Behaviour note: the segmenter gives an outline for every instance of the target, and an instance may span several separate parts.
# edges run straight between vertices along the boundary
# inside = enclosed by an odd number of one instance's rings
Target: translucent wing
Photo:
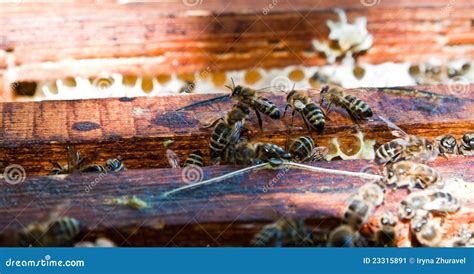
[[[396,137],[401,138],[408,136],[408,134],[392,122],[386,118],[382,117],[384,116],[379,116],[380,119],[385,122],[387,126],[391,129],[392,129],[391,133]]]
[[[313,161],[317,161],[322,159],[329,153],[329,149],[328,147],[320,146],[312,149],[311,154],[312,155],[311,157]]]
[[[235,144],[239,141],[241,132],[244,126],[244,124],[242,121],[238,121],[240,122],[235,123],[228,135],[229,140],[229,144],[233,145]]]
[[[302,102],[298,100],[297,99],[294,103],[295,109],[296,107],[299,111],[300,110],[304,109],[306,105]]]
[[[167,149],[166,152],[166,156],[171,167],[174,168],[179,168],[180,166],[180,162],[179,157],[173,150],[169,149]]]
[[[194,117],[199,123],[199,127],[202,128],[208,128],[214,126],[217,120],[221,119],[226,113],[226,111],[214,111],[212,112],[199,112],[194,115]]]

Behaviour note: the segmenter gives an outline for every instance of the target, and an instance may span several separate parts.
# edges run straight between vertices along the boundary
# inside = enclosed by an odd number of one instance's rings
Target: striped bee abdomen
[[[309,124],[312,129],[315,129],[321,131],[324,129],[325,123],[325,119],[324,114],[321,108],[313,102],[309,102],[303,109],[303,115]]]
[[[280,119],[282,115],[280,110],[276,105],[266,98],[262,97],[259,97],[255,102],[255,108],[262,113],[263,113],[273,119]],[[258,102],[261,101],[263,102]]]
[[[211,152],[211,156],[215,157],[221,154],[222,151],[226,148],[229,143],[229,139],[228,137],[230,130],[229,126],[224,123],[226,122],[220,121],[216,126],[211,136],[209,145]]]
[[[386,143],[385,143],[376,150],[375,155],[375,159],[376,163],[380,164],[384,164],[392,160],[403,151],[404,147],[401,145],[396,141],[391,141]]]
[[[197,150],[195,151],[194,151],[187,157],[185,161],[184,166],[197,166],[202,167],[203,165],[203,159],[201,151]]]
[[[298,161],[302,161],[311,156],[312,151],[314,147],[314,142],[312,138],[308,136],[301,136],[292,142],[289,149],[289,152],[292,156],[293,160]]]
[[[370,107],[367,103],[360,99],[352,95],[348,94],[347,93],[344,97],[349,103],[350,104],[345,106],[356,114],[362,118],[367,118],[372,117],[373,113]]]
[[[80,232],[81,228],[79,221],[73,218],[68,217],[64,217],[55,221],[51,223],[47,232],[55,241],[56,245],[64,245],[71,242]]]

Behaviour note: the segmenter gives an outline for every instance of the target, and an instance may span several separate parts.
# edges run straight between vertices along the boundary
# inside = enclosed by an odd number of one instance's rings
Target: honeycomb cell
[[[251,85],[256,83],[262,79],[262,76],[260,72],[256,70],[249,70],[251,71],[247,71],[244,78],[245,83]]]
[[[122,81],[123,85],[126,86],[131,87],[135,86],[138,78],[137,76],[129,75],[124,75]]]
[[[298,69],[296,69],[292,71],[288,74],[289,79],[293,81],[298,82],[304,80],[305,76],[305,74],[302,70]]]
[[[154,86],[153,82],[153,78],[149,76],[146,76],[142,78],[141,89],[142,87],[143,92],[148,93],[152,92]]]

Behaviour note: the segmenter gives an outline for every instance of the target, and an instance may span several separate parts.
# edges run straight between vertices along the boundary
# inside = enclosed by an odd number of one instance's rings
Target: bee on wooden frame
[[[245,139],[241,138],[238,143],[232,146],[228,146],[225,151],[225,155],[224,158],[227,163],[238,164],[243,164],[247,165],[252,164],[259,164],[265,162],[269,162],[273,159],[286,160],[291,160],[291,154],[287,153],[284,149],[276,145],[271,143],[261,142],[249,142]]]
[[[396,247],[398,237],[398,233],[396,229],[397,221],[395,216],[390,212],[384,212],[382,216],[379,221],[380,228],[375,232],[374,237],[375,246],[382,247]]]
[[[123,162],[123,160],[119,155],[117,158],[113,158],[109,159],[106,160],[105,164],[102,165],[98,164],[93,164],[86,166],[80,170],[82,171],[80,172],[87,172],[85,173],[94,172],[104,173],[115,172],[120,172],[126,170],[126,168]]]
[[[261,96],[258,92],[264,90],[262,89],[256,90],[251,88],[245,87],[238,85],[236,87],[232,78],[232,87],[225,86],[231,90],[231,94],[229,95],[220,96],[210,99],[194,103],[178,109],[175,111],[187,110],[191,108],[206,105],[212,103],[221,101],[229,98],[233,98],[237,100],[239,104],[244,105],[248,108],[252,108],[255,112],[258,120],[259,127],[262,128],[263,124],[261,116],[261,113],[273,119],[280,119],[282,115],[280,110],[275,104],[265,97]]]
[[[201,151],[200,150],[196,150],[192,152],[191,152],[185,160],[184,165],[184,167],[193,166],[202,167],[204,164],[203,156]],[[180,161],[179,156],[172,150],[167,148],[166,152],[166,156],[171,167],[174,168],[180,168]]]
[[[321,90],[320,103],[321,107],[327,101],[326,116],[330,112],[333,104],[341,107],[345,109],[348,113],[353,121],[357,123],[359,121],[368,119],[373,116],[373,112],[369,105],[364,101],[346,92],[342,87],[337,86],[333,86],[325,85]]]
[[[255,235],[251,242],[252,246],[265,247],[305,247],[312,246],[313,244],[311,232],[305,225],[303,220],[294,220],[283,218],[273,223],[265,226],[264,226],[262,230]]]
[[[444,187],[444,181],[440,173],[435,169],[424,164],[418,163],[411,161],[401,161],[393,164],[386,165],[383,170],[384,182],[388,187],[403,188],[407,188],[410,190],[418,186],[423,189],[429,187]]]
[[[447,157],[447,155],[456,155],[459,153],[458,150],[458,145],[455,137],[451,135],[444,135],[437,138],[436,139],[437,145],[439,152],[439,154],[445,157]]]
[[[30,224],[23,229],[19,231],[16,239],[18,240],[17,245],[19,246],[28,247],[32,246],[43,247],[71,246],[75,238],[80,234],[82,227],[79,221],[70,217],[60,217],[60,211],[65,207],[67,203],[60,205],[44,218],[38,222]]]
[[[462,155],[469,156],[473,156],[474,154],[474,132],[470,132],[465,134],[464,134],[459,145],[459,150]]]
[[[292,156],[292,160],[298,162],[311,161],[315,161],[323,159],[329,152],[329,148],[322,146],[316,146],[314,141],[311,136],[300,136],[292,141],[289,146],[289,152]]]
[[[52,163],[54,167],[50,173],[49,175],[59,175],[68,174],[72,173],[76,171],[80,171],[84,162],[84,160],[81,155],[79,151],[75,151],[71,146],[67,146],[66,148],[67,154],[67,164],[65,165],[64,166],[57,162],[52,162]]]
[[[324,130],[325,123],[326,119],[326,115],[320,106],[315,103],[308,95],[301,91],[297,91],[293,89],[293,90],[289,92],[286,99],[287,103],[283,116],[285,115],[288,107],[293,108],[291,122],[289,128],[292,129],[295,112],[297,112],[301,115],[306,126],[309,132],[315,130],[320,132]]]
[[[375,161],[379,164],[384,164],[393,163],[402,160],[413,160],[430,161],[436,158],[439,153],[436,145],[432,142],[425,138],[414,135],[409,135],[404,131],[384,117],[379,116],[379,118],[385,122],[390,129],[392,129],[391,133],[397,138],[382,145],[375,151]]]

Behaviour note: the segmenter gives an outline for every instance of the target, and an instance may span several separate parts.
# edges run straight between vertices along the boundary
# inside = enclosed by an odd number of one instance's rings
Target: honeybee
[[[398,212],[400,219],[409,219],[413,218],[418,209],[422,209],[427,211],[436,213],[440,214],[453,213],[459,210],[461,206],[460,202],[452,193],[444,191],[434,191],[428,190],[426,191],[416,192],[409,195],[403,200],[401,202],[398,209]]]
[[[314,160],[319,160],[329,153],[329,148],[321,146],[317,147],[316,146],[313,139],[309,136],[301,136],[296,139],[292,141],[289,147],[289,152],[291,155],[293,160],[297,162],[301,162],[309,160],[309,161]]]
[[[287,106],[286,104],[284,116],[289,106],[293,109],[292,115],[292,119],[290,129],[293,125],[293,120],[295,112],[299,112],[304,120],[305,124],[309,131],[313,130],[322,131],[325,125],[325,118],[326,116],[321,107],[316,104],[310,97],[302,92],[293,89],[287,96]]]
[[[367,201],[356,195],[350,199],[349,203],[344,212],[343,219],[343,224],[351,225],[355,230],[359,230],[363,224],[365,224],[374,211],[374,206]]]
[[[305,225],[303,220],[294,220],[283,218],[271,224],[264,226],[262,230],[256,234],[251,241],[251,245],[255,246],[264,247],[303,247],[312,246],[313,244],[311,232]]]
[[[379,184],[373,183],[367,183],[360,187],[358,190],[357,196],[361,198],[365,201],[369,202],[372,206],[377,207],[384,203],[385,195],[385,190]]]
[[[184,165],[184,167],[191,166],[197,166],[202,167],[204,162],[202,154],[200,150],[196,150],[192,152],[191,152],[185,160]],[[166,156],[171,167],[174,168],[180,168],[180,159],[178,155],[172,150],[167,148],[166,152]]]
[[[462,155],[470,156],[474,155],[474,132],[471,132],[464,134],[461,140],[461,144],[459,146],[459,150]]]
[[[393,186],[396,188],[402,188],[406,187],[410,190],[417,186],[424,189],[431,186],[435,186],[440,187],[444,186],[444,182],[442,176],[435,169],[423,164],[418,163],[411,161],[401,161],[385,166],[383,171],[384,181],[385,184],[390,187]]]
[[[67,146],[66,148],[67,154],[67,164],[63,166],[60,163],[56,162],[52,162],[52,163],[54,167],[50,173],[48,174],[51,175],[57,175],[68,174],[72,173],[81,169],[84,162],[84,160],[81,155],[80,152],[74,150],[71,146]]]
[[[81,169],[81,172],[87,172],[85,173],[92,172],[108,173],[111,172],[120,172],[126,170],[126,168],[124,164],[123,163],[123,159],[119,156],[116,158],[107,159],[105,165],[94,164],[92,165],[87,166]]]
[[[340,225],[330,232],[327,244],[328,247],[367,247],[368,243],[366,239],[362,236],[361,236],[359,232],[352,227],[353,226],[342,224],[344,225]]]
[[[392,129],[391,133],[398,138],[384,144],[377,149],[375,153],[375,161],[379,164],[393,163],[400,160],[411,160],[418,159],[424,161],[430,161],[436,158],[438,154],[438,150],[432,142],[422,137],[413,135],[409,135],[397,126],[384,117],[380,116],[378,117],[385,122],[390,129]]]
[[[258,91],[247,87],[243,87],[239,85],[235,86],[233,79],[232,80],[233,87],[225,86],[231,90],[231,97],[236,98],[240,103],[245,105],[254,109],[257,117],[260,129],[262,126],[262,120],[260,114],[260,112],[264,114],[273,119],[280,119],[282,115],[280,109],[273,103],[268,99],[264,97],[258,95]]]
[[[410,220],[410,227],[411,231],[415,236],[418,241],[422,246],[433,247],[437,247],[441,246],[444,240],[444,234],[439,224],[435,223],[433,219],[432,215],[429,211],[418,210],[414,217]]]
[[[439,152],[439,154],[444,156],[449,155],[454,155],[458,154],[458,147],[457,142],[455,137],[451,135],[443,135],[445,136],[441,136],[436,139]]]
[[[231,90],[231,95],[226,95],[220,96],[210,99],[194,103],[180,108],[175,111],[187,110],[191,108],[206,105],[212,103],[221,101],[226,100],[230,98],[235,98],[239,103],[255,110],[258,121],[260,128],[262,128],[262,121],[260,113],[262,113],[268,116],[273,119],[281,119],[281,112],[276,105],[266,98],[262,96],[258,95],[260,90],[256,90],[249,88],[240,86],[240,85],[235,86],[233,79],[231,79],[233,87],[225,86]]]
[[[362,100],[350,94],[346,93],[342,87],[337,86],[333,86],[325,85],[321,90],[320,105],[322,106],[324,102],[328,103],[326,110],[326,115],[330,112],[332,104],[339,106],[345,109],[351,117],[353,121],[365,120],[373,116],[372,110],[368,104]]]
[[[379,222],[380,229],[375,232],[374,237],[375,246],[382,247],[395,247],[397,244],[398,234],[395,228],[397,223],[396,217],[390,212],[385,212],[380,219]]]
[[[220,157],[222,153],[228,146],[236,144],[240,137],[241,132],[244,126],[244,123],[249,114],[249,109],[246,105],[240,104],[236,104],[225,116],[217,121],[210,139],[210,145],[211,156],[214,160]]]
[[[225,158],[226,162],[236,164],[259,164],[265,162],[270,162],[271,159],[281,159],[287,160],[291,159],[291,154],[287,153],[284,149],[276,145],[271,143],[259,142],[249,142],[245,139],[241,139],[235,146],[230,146],[226,149],[225,154]]]
[[[204,164],[203,158],[202,154],[200,150],[196,150],[189,154],[184,163],[184,165],[185,167],[190,166],[195,166],[202,167]]]

